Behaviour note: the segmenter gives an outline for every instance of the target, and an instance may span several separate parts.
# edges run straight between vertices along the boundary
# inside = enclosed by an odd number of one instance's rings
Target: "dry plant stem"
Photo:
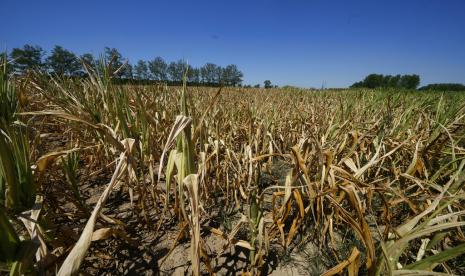
[[[106,201],[113,187],[124,173],[127,166],[127,156],[134,141],[126,140],[126,151],[120,154],[119,161],[111,180],[97,202],[87,223],[78,241],[70,252],[60,268],[57,275],[74,275],[78,273],[79,267],[90,245],[96,221],[102,208]]]

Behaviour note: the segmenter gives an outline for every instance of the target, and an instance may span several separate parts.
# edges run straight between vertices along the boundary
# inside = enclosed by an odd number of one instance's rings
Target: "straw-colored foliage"
[[[92,242],[119,240],[128,246],[140,243],[140,238],[126,220],[115,219],[107,207],[129,203],[130,215],[148,232],[159,240],[166,237],[170,242],[170,249],[163,252],[152,269],[163,271],[168,259],[179,253],[178,246],[188,243],[190,262],[184,272],[194,274],[221,273],[217,266],[221,255],[234,249],[245,251],[248,258],[235,261],[246,263],[238,273],[255,274],[270,272],[271,256],[295,254],[303,243],[312,243],[329,257],[324,274],[412,275],[465,274],[464,253],[465,117],[465,95],[454,92],[434,93],[430,92],[371,90],[314,91],[310,90],[183,87],[119,85],[111,83],[111,64],[102,67],[96,72],[89,68],[89,78],[80,80],[57,79],[39,74],[16,80],[2,79],[0,188],[1,268],[14,273],[35,272],[64,275],[76,274],[98,258],[84,259],[93,253]],[[72,225],[77,238],[70,242],[62,223]],[[27,96],[27,104],[18,103],[13,87]],[[214,238],[221,243],[220,248],[212,248],[207,241]],[[58,137],[54,142],[45,143],[52,132]],[[26,245],[33,254],[21,254]],[[87,190],[90,185],[100,185],[101,189]],[[156,244],[143,244],[154,250]]]

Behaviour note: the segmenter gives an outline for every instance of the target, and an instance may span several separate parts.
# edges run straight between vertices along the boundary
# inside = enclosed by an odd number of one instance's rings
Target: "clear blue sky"
[[[416,73],[422,77],[422,84],[438,82],[456,82],[465,83],[465,0],[433,0],[333,1],[329,0],[233,1],[115,1],[83,0],[75,1],[1,0],[2,27],[0,31],[0,47],[10,49],[28,43],[37,44],[49,51],[56,43],[78,54],[89,52],[96,54],[102,52],[104,46],[115,47],[134,64],[139,59],[150,59],[159,55],[169,61],[183,58],[196,67],[210,61],[223,66],[234,62],[245,74],[244,82],[248,84],[262,83],[266,78],[279,85],[291,84],[306,87],[320,87],[324,81],[327,87],[345,87],[371,73],[395,74]]]

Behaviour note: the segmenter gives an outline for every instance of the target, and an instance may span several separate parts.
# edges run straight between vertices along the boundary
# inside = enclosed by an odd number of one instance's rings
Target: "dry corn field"
[[[0,164],[0,249],[1,273],[55,275],[169,275],[173,274],[264,275],[434,275],[465,273],[465,211],[464,207],[465,163],[465,94],[357,89],[336,91],[324,90],[219,88],[118,85],[111,82],[111,67],[106,67],[98,73],[89,70],[90,78],[78,80],[57,79],[37,74],[14,80],[1,73]]]

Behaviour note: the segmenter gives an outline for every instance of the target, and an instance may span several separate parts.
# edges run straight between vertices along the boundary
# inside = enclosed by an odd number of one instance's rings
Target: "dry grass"
[[[191,241],[189,274],[221,272],[218,267],[220,256],[233,248],[247,251],[246,265],[239,272],[255,274],[270,272],[271,256],[280,251],[290,255],[304,240],[313,243],[330,256],[325,276],[347,271],[350,276],[359,273],[374,275],[410,275],[421,271],[464,274],[463,253],[465,161],[465,95],[454,93],[354,90],[341,91],[271,90],[228,88],[223,89],[155,86],[116,86],[111,84],[108,74],[91,74],[91,78],[83,81],[53,80],[36,75],[21,86],[29,102],[21,107],[20,120],[35,134],[29,138],[31,164],[41,160],[41,168],[33,173],[38,193],[44,197],[39,226],[48,252],[29,269],[51,273],[61,266],[60,274],[67,275],[78,270],[92,240],[112,239],[156,249],[156,244],[143,242],[140,233],[135,233],[127,221],[121,221],[104,205],[113,186],[118,186],[118,198],[109,199],[114,204],[130,203],[131,215],[144,230],[160,240],[173,230],[176,236],[169,238],[171,246],[150,269],[164,271],[165,262],[188,237]],[[119,184],[114,177],[95,206],[87,203],[92,195],[86,194],[87,183],[98,180],[103,171],[115,170]],[[81,236],[77,242],[67,242],[63,230],[74,224],[73,231]],[[214,248],[206,241],[215,236],[222,245]],[[21,226],[14,223],[17,213],[7,211],[19,234]],[[59,133],[59,139],[53,143],[47,138],[49,133]],[[45,163],[40,157],[58,151]],[[77,161],[69,161],[73,152],[79,152]],[[134,141],[130,152],[124,141]],[[87,226],[74,223],[87,218]],[[61,191],[66,197],[58,197],[55,191]],[[349,250],[340,250],[342,243]],[[92,216],[87,208],[94,208]]]

